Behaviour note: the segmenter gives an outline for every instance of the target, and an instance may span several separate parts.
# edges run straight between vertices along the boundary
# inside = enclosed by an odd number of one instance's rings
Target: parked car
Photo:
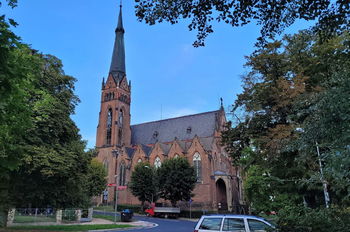
[[[219,232],[223,231],[238,232],[256,232],[275,231],[275,226],[263,218],[254,216],[246,215],[212,215],[208,216],[204,215],[199,220],[195,228],[194,232]]]

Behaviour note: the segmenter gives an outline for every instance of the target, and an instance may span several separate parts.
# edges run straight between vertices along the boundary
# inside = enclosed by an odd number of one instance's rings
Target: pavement
[[[134,227],[119,229],[92,230],[88,232],[109,232],[118,231],[139,232],[145,230],[155,232],[165,232],[163,231],[172,232],[187,232],[185,231],[193,232],[194,226],[199,219],[178,218],[180,219],[167,219],[148,217],[141,215],[135,214],[132,222],[117,222],[117,224],[124,225],[130,225]],[[93,220],[89,222],[82,222],[66,223],[63,225],[78,225],[101,224],[114,224],[114,222],[105,219],[97,218],[93,218]],[[57,223],[51,222],[43,222],[39,223],[26,223],[26,225],[57,225]],[[101,212],[94,211],[94,215],[95,214],[115,215],[111,212]],[[13,223],[12,226],[20,225],[24,225],[24,223]]]
[[[34,225],[43,225],[41,226],[48,225],[85,225],[104,224],[115,224],[114,222],[113,222],[109,220],[97,218],[93,218],[92,221],[86,222],[74,222],[70,223],[58,224],[54,222],[46,222],[26,223],[14,223],[9,227],[14,226],[22,226],[27,225],[25,226]],[[124,225],[129,225],[140,228],[151,228],[157,226],[159,226],[155,223],[149,222],[141,220],[135,220],[137,221],[127,222],[117,222],[116,224]],[[97,230],[100,231],[112,231],[110,230]],[[115,230],[117,229],[112,229]]]

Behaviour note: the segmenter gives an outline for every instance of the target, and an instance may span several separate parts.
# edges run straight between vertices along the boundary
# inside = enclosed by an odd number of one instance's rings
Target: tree
[[[105,169],[102,163],[97,160],[97,158],[93,158],[90,163],[88,172],[86,185],[87,193],[90,198],[96,196],[100,195],[101,193],[105,188],[107,184],[107,174]]]
[[[277,0],[273,1],[251,1],[233,0],[229,1],[219,0],[204,0],[206,1],[182,0],[159,0],[155,1],[141,0],[135,0],[136,4],[136,15],[140,21],[144,21],[151,25],[165,21],[175,24],[181,19],[191,19],[188,30],[198,30],[197,39],[193,46],[204,46],[204,41],[208,34],[213,33],[213,21],[223,22],[234,27],[242,26],[252,22],[262,25],[261,32],[261,38],[272,37],[276,34],[280,33],[287,27],[291,25],[298,19],[310,21],[316,20],[317,24],[317,30],[325,33],[330,34],[340,29],[349,28],[349,23],[350,5],[349,1],[343,0],[334,1],[326,0],[317,1],[285,0],[281,1]]]
[[[181,201],[182,200],[186,201],[190,200],[196,181],[197,181],[194,168],[190,165],[186,158],[176,158],[165,160],[162,165],[158,170],[157,168],[158,181],[160,192],[160,196],[166,200],[168,200],[171,202],[172,206],[176,206],[177,201]]]
[[[27,46],[21,43],[18,37],[10,30],[10,26],[5,20],[5,16],[0,16],[0,216],[5,215],[3,218],[5,222],[9,204],[8,193],[10,185],[10,173],[17,170],[24,153],[23,147],[26,131],[30,128],[32,123],[31,116],[32,110],[27,104],[30,98],[30,92],[33,87],[33,82],[34,76],[39,72],[38,63],[38,58],[32,55],[32,50]],[[3,224],[1,220],[0,225]]]
[[[150,202],[154,202],[157,201],[158,197],[158,189],[156,171],[154,167],[152,166],[147,162],[139,162],[135,167],[133,172],[132,173],[130,181],[128,185],[133,195],[137,197],[142,204],[143,206],[146,201]]]
[[[259,49],[248,57],[247,65],[251,70],[243,79],[243,93],[239,94],[234,106],[234,114],[238,117],[237,126],[228,123],[227,129],[223,134],[223,140],[235,163],[243,166],[246,174],[245,190],[252,205],[257,206],[257,210],[263,210],[264,206],[268,206],[273,210],[280,208],[284,205],[296,205],[305,202],[310,206],[317,207],[324,204],[322,186],[319,173],[320,169],[316,149],[316,141],[323,155],[322,163],[329,175],[327,179],[331,185],[332,194],[335,199],[344,199],[343,206],[349,194],[349,185],[344,183],[349,177],[348,173],[340,171],[341,166],[347,170],[349,163],[346,157],[349,142],[347,130],[349,124],[347,103],[348,91],[346,87],[349,82],[349,34],[345,32],[326,41],[320,41],[318,36],[311,31],[303,31],[295,35],[285,36],[283,40],[270,43]],[[265,192],[271,192],[270,199],[264,199],[256,193],[259,189]]]
[[[11,197],[16,206],[21,207],[28,205],[39,207],[45,207],[49,205],[53,207],[81,207],[89,205],[90,200],[85,188],[86,177],[88,174],[91,158],[88,154],[84,152],[85,147],[85,143],[79,134],[79,130],[69,115],[74,113],[75,106],[79,100],[74,94],[74,86],[75,78],[64,74],[61,61],[54,56],[38,54],[34,53],[33,55],[39,58],[41,62],[38,71],[41,75],[37,75],[34,84],[34,88],[28,103],[33,112],[31,116],[33,125],[25,133],[32,135],[25,138],[23,148],[25,154],[18,170],[11,175]]]

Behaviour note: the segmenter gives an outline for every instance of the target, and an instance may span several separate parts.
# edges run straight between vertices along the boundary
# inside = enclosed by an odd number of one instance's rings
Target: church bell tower
[[[130,117],[131,89],[131,85],[126,76],[125,58],[124,35],[125,31],[123,27],[122,16],[122,5],[120,9],[117,26],[115,32],[115,39],[110,68],[107,79],[102,81],[101,106],[99,116],[99,122],[97,127],[96,146],[100,151],[103,150],[109,153],[124,146],[130,146],[131,140]]]

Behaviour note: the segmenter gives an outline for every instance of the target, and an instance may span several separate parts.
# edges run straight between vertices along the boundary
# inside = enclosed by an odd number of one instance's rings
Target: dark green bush
[[[279,231],[284,232],[330,232],[328,231],[337,232],[350,232],[350,208],[343,208],[333,207],[328,209],[324,208],[318,209],[313,209],[302,206],[297,206],[291,207],[289,206],[279,211],[278,216],[277,224],[278,224]]]

